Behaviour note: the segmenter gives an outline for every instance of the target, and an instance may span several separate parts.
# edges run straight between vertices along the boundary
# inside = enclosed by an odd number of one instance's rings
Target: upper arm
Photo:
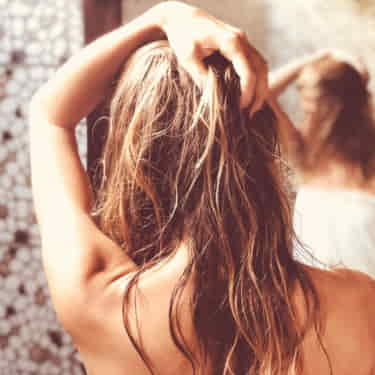
[[[87,311],[96,304],[105,293],[107,288],[114,282],[135,269],[136,267],[123,250],[98,230],[87,215],[76,215],[70,223],[60,228],[55,225],[45,225],[42,235],[42,257],[44,269],[47,279],[50,293],[55,310],[60,320],[64,324],[78,318],[76,309],[72,309],[72,300],[76,306],[83,305]]]
[[[92,198],[89,182],[79,157],[74,132],[46,123],[35,121],[35,117],[30,129],[32,179],[33,197],[42,240],[42,258],[53,304],[60,321],[76,342],[86,346],[113,345],[116,336],[125,339],[122,324],[122,297],[130,277],[137,267],[121,248],[97,228],[90,215]],[[159,341],[151,340],[151,351],[157,351],[158,342],[163,341],[166,347],[174,348],[172,340],[169,335],[169,304],[174,288],[187,264],[187,252],[179,251],[177,255],[164,264],[160,264],[144,274],[139,284],[139,308],[137,312],[143,324],[142,329],[146,337],[160,336],[164,332]],[[96,340],[100,333],[101,340]]]
[[[64,320],[67,315],[75,313],[71,305],[73,300],[77,302],[83,301],[87,302],[87,295],[92,302],[107,286],[113,280],[134,269],[135,265],[122,249],[100,231],[90,216],[90,211],[93,199],[90,183],[80,159],[74,131],[47,123],[35,108],[31,113],[29,133],[32,189],[35,210],[41,238],[43,265],[53,303],[60,320]]]
[[[303,66],[299,60],[295,60],[297,61],[293,61],[286,65],[281,67],[278,69],[269,73],[269,92],[272,97],[276,98],[282,94],[288,87],[298,76]]]

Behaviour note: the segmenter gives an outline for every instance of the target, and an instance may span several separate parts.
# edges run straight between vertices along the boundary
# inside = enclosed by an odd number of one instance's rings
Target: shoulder
[[[338,269],[330,271],[308,268],[319,296],[322,322],[321,341],[328,356],[333,369],[335,373],[350,374],[354,368],[358,374],[370,374],[370,369],[375,367],[375,303],[375,281],[364,273],[346,269]],[[314,340],[309,342],[310,347],[315,347]]]
[[[123,314],[131,316],[135,314],[141,323],[142,329],[150,337],[157,335],[163,337],[163,332],[167,332],[170,301],[175,288],[178,284],[188,262],[187,254],[181,248],[173,256],[146,270],[138,277],[135,289],[130,287],[129,303],[125,303],[125,294],[138,272],[134,271],[125,273],[121,277],[111,278],[113,280],[104,287],[102,281],[93,282],[88,293],[76,304],[75,309],[70,312],[68,321],[65,327],[76,341],[84,346],[93,346],[97,348],[115,342],[124,344],[123,327]],[[192,284],[190,278],[182,298],[189,298],[192,292]],[[103,339],[100,343],[95,338],[99,331]],[[151,315],[155,319],[150,319]]]
[[[369,301],[373,300],[375,303],[375,280],[363,272],[343,268],[328,271],[324,270],[315,270],[314,273],[318,289],[326,302],[331,301],[328,303],[335,311],[339,311],[339,307],[345,307],[345,311],[349,314],[362,314],[365,318],[365,314],[369,314],[372,308],[375,313],[375,307],[369,305]]]
[[[321,280],[327,283],[319,288],[322,293],[322,301],[326,315],[325,330],[324,337],[327,344],[328,350],[332,354],[333,358],[338,358],[345,356],[359,366],[364,369],[374,365],[375,351],[375,282],[372,278],[361,272],[347,269],[338,269],[334,271],[324,271]]]
[[[338,341],[341,346],[343,336],[350,337],[371,343],[375,353],[375,280],[369,276],[361,272],[347,269],[323,270],[310,267],[310,272],[318,294],[323,315],[325,321],[326,333],[330,341]]]
[[[348,269],[338,269],[332,272],[332,278],[343,288],[350,290],[354,294],[350,294],[352,298],[357,298],[359,301],[366,302],[369,297],[375,297],[375,281],[373,278],[362,272]]]
[[[370,306],[369,301],[375,301],[375,280],[366,274],[362,272],[344,268],[339,268],[331,270],[321,269],[304,265],[305,268],[314,284],[321,303],[326,311],[345,314],[368,314],[372,312],[371,308],[375,314],[375,306]],[[375,327],[375,319],[374,324]]]
[[[332,292],[337,293],[336,304],[332,318],[337,320],[338,324],[333,326],[347,334],[348,346],[351,345],[359,351],[360,355],[363,359],[367,356],[374,361],[375,355],[375,280],[364,273],[358,271],[348,270],[336,270],[337,285]]]

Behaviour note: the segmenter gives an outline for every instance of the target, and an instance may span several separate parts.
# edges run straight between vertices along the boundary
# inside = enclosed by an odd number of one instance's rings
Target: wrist
[[[130,22],[121,26],[116,32],[119,40],[122,47],[121,54],[126,51],[124,58],[127,58],[129,54],[143,45],[159,40],[165,39],[166,37],[165,33],[162,27],[163,23],[163,15],[159,4],[149,9],[141,15]]]
[[[145,21],[152,29],[161,31],[163,30],[163,26],[165,22],[165,14],[163,14],[165,7],[164,2],[162,2],[150,8],[141,16]]]
[[[308,65],[310,61],[309,57],[305,56],[296,61],[295,62],[292,66],[296,76],[298,76],[304,68]]]
[[[152,7],[149,11],[153,19],[154,19],[155,27],[159,29],[160,32],[167,34],[168,26],[172,20],[175,22],[181,16],[185,17],[189,11],[191,13],[197,10],[197,8],[181,2],[177,1],[164,1]]]

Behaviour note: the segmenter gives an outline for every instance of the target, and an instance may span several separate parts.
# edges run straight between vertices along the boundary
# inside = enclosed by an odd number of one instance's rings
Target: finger
[[[256,94],[257,77],[254,70],[250,64],[245,62],[245,56],[241,53],[233,56],[232,61],[233,66],[236,72],[240,76],[241,94],[241,99],[240,104],[241,108],[245,108],[253,101]]]
[[[241,108],[247,107],[251,102],[255,94],[256,80],[256,76],[252,65],[249,58],[249,46],[245,43],[240,40],[235,38],[229,43],[225,43],[220,50],[221,54],[225,57],[230,61],[231,61],[236,72],[240,78],[241,90],[241,100],[240,104]]]
[[[208,72],[207,68],[203,61],[203,55],[197,51],[193,51],[195,52],[188,57],[185,57],[181,63],[185,69],[190,75],[198,87],[202,88],[206,79]]]
[[[257,70],[257,84],[255,89],[255,93],[256,99],[253,106],[253,113],[254,113],[260,110],[263,106],[268,96],[268,69],[266,64],[265,66],[262,61],[258,64],[260,64],[259,68]]]
[[[268,96],[268,65],[266,61],[259,53],[256,49],[253,49],[250,59],[253,65],[256,77],[255,97],[252,103],[250,110],[251,115],[258,111],[263,107],[264,103]]]

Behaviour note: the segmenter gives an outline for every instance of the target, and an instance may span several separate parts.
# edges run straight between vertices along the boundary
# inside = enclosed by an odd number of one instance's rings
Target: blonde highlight
[[[289,202],[284,188],[275,116],[267,105],[251,119],[239,107],[239,80],[232,66],[217,53],[206,60],[209,72],[203,93],[180,65],[167,42],[156,42],[139,49],[128,61],[119,79],[115,93],[111,101],[110,124],[103,155],[107,178],[102,181],[94,214],[101,229],[125,250],[141,268],[130,283],[124,297],[124,324],[134,346],[153,375],[155,371],[152,361],[142,349],[142,345],[130,331],[126,311],[131,302],[130,291],[135,289],[141,274],[172,254],[183,239],[189,238],[190,261],[171,299],[169,315],[171,334],[176,345],[191,362],[195,374],[201,374],[199,359],[186,341],[178,318],[179,302],[188,278],[193,275],[195,288],[192,305],[194,327],[203,353],[214,365],[214,375],[296,374],[303,367],[301,350],[304,336],[313,324],[319,332],[319,300],[313,284],[303,266],[293,259],[292,251],[294,239]],[[306,320],[300,322],[292,296],[297,287],[301,288],[306,307]]]

